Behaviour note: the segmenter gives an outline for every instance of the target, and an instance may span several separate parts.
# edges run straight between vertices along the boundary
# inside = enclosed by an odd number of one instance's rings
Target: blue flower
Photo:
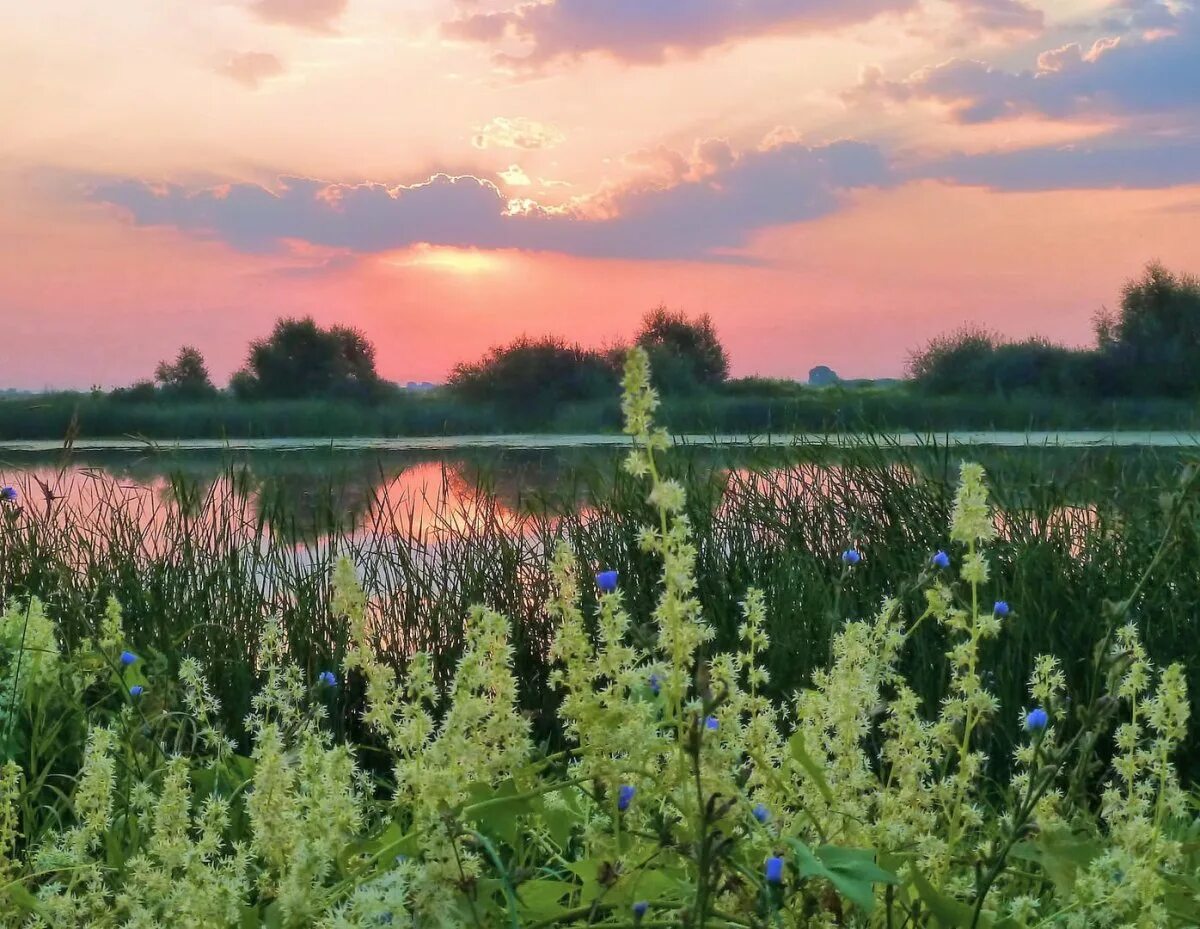
[[[1010,611],[1010,606],[1005,600],[997,600],[994,605],[994,611],[995,615],[1002,617],[1009,615]]]
[[[714,716],[709,715],[705,720],[705,727],[711,731],[716,731],[719,727],[719,720]]]
[[[627,810],[631,803],[636,793],[636,787],[629,785],[621,785],[618,791],[618,795],[617,806],[619,811],[623,812]]]
[[[658,675],[653,673],[649,676],[648,685],[652,693],[656,696],[660,695],[661,687],[661,681]]]
[[[137,656],[131,652],[126,650],[121,653],[119,660],[122,665],[128,667],[137,661]]]
[[[779,856],[771,856],[766,859],[765,868],[765,876],[768,883],[775,884],[779,884],[783,882],[784,866],[784,859]]]
[[[931,564],[940,569],[945,569],[949,567],[951,562],[948,554],[944,551],[939,550],[931,559]]]
[[[648,901],[637,901],[632,906],[632,911],[635,918],[639,920],[647,913],[649,906]]]
[[[337,683],[337,679],[333,672],[327,670],[320,673],[317,679],[320,684],[330,688],[335,687]]]
[[[598,573],[595,578],[597,585],[601,592],[606,594],[615,592],[617,588],[619,575],[616,570],[606,570]]]
[[[848,565],[858,565],[862,559],[861,553],[854,549],[848,549],[842,553],[841,557],[843,562]]]
[[[5,486],[0,489],[0,500],[7,502],[11,502],[17,500],[18,492],[13,486]]]
[[[143,686],[135,684],[129,688],[129,692],[131,696],[135,697],[139,697],[143,694],[144,690]]]
[[[1025,722],[1025,726],[1026,730],[1031,732],[1044,730],[1050,721],[1047,713],[1043,708],[1039,707],[1030,711],[1027,716]]]
[[[767,807],[763,803],[758,803],[753,807],[752,814],[757,821],[761,824],[765,824],[770,818],[770,813]]]

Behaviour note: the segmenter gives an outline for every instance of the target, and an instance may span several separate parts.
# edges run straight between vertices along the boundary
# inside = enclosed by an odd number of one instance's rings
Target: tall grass
[[[58,440],[66,436],[102,438],[136,435],[154,439],[460,435],[508,432],[579,433],[616,432],[620,424],[619,404],[609,398],[556,404],[551,411],[541,406],[467,402],[440,391],[417,394],[400,394],[371,405],[322,400],[240,402],[228,397],[202,402],[135,402],[114,400],[109,396],[68,393],[0,400],[0,440]],[[662,420],[675,431],[712,433],[862,430],[997,430],[1164,429],[1193,431],[1200,427],[1200,413],[1192,401],[1159,398],[1094,401],[1039,395],[934,397],[905,386],[809,389],[801,385],[750,392],[735,384],[726,389],[666,397],[662,409]]]
[[[652,560],[639,546],[639,532],[650,516],[642,488],[608,460],[579,470],[555,491],[526,494],[518,487],[495,488],[486,473],[445,471],[426,499],[397,495],[383,474],[366,499],[335,481],[315,479],[302,506],[233,464],[214,482],[179,477],[155,493],[134,495],[109,482],[83,506],[71,495],[49,502],[27,495],[0,518],[0,596],[42,598],[70,642],[94,634],[108,596],[122,602],[129,641],[172,660],[183,652],[203,660],[234,732],[247,712],[263,617],[280,616],[292,657],[311,675],[338,662],[346,647],[346,629],[332,617],[330,577],[337,558],[350,555],[368,595],[382,654],[399,665],[416,649],[436,653],[438,675],[447,680],[462,644],[463,619],[470,603],[482,603],[513,618],[516,671],[528,711],[539,721],[555,719],[552,690],[546,686],[548,562],[558,540],[569,537],[585,571],[618,568],[633,615],[650,616],[657,597]],[[896,577],[912,576],[945,540],[959,455],[937,445],[911,451],[870,444],[858,449],[814,449],[802,461],[768,458],[746,468],[727,468],[699,451],[670,456],[674,474],[686,487],[698,551],[699,596],[717,636],[714,648],[735,648],[741,616],[735,606],[752,584],[764,591],[772,646],[767,660],[776,696],[807,686],[812,670],[828,663],[831,635],[846,619],[871,615]],[[1164,497],[1178,491],[1181,454],[1148,452],[993,453],[982,455],[1001,520],[1001,538],[993,548],[993,570],[1014,611],[988,665],[996,676],[987,684],[1006,706],[1021,705],[1032,660],[1039,652],[1063,655],[1073,685],[1081,687],[1100,633],[1105,600],[1127,595],[1149,564],[1164,533]],[[1191,509],[1131,611],[1156,663],[1186,662],[1191,694],[1200,694],[1200,571],[1200,524]],[[944,692],[947,671],[943,635],[932,625],[919,633],[905,668],[915,689],[929,701]],[[1018,725],[1014,718],[990,733],[994,758],[1006,758]],[[1200,776],[1200,744],[1193,735],[1179,761],[1188,776]],[[862,565],[846,573],[838,555],[851,544],[864,554]]]

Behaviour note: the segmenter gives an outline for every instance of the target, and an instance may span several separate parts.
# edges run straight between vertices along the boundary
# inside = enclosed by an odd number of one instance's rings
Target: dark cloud
[[[478,178],[437,175],[420,184],[393,187],[377,184],[333,184],[306,178],[282,178],[275,190],[245,183],[198,191],[131,180],[102,183],[91,191],[93,199],[121,207],[140,225],[174,227],[202,236],[217,238],[242,251],[271,251],[289,239],[356,252],[378,252],[424,243],[444,246],[543,250],[583,256],[654,259],[710,259],[743,246],[756,229],[814,219],[839,209],[851,189],[890,184],[890,171],[878,149],[853,141],[812,148],[793,143],[734,155],[722,142],[699,145],[695,179],[667,185],[647,182],[607,191],[606,196],[559,211],[509,201],[493,183]]]
[[[282,74],[285,70],[281,61],[273,54],[262,52],[241,52],[233,55],[217,69],[220,73],[252,89],[257,88],[263,80]]]
[[[331,31],[334,23],[347,9],[349,0],[252,0],[249,6],[250,10],[265,21],[323,32]]]
[[[1200,14],[1190,8],[1170,17],[1171,29],[1099,40],[1086,50],[1075,43],[1042,53],[1035,69],[1012,73],[978,61],[957,59],[917,72],[904,81],[888,82],[877,68],[868,70],[859,86],[847,96],[850,101],[885,98],[897,101],[916,99],[937,100],[951,105],[958,121],[983,122],[1026,114],[1060,118],[1093,115],[1136,116],[1167,113],[1185,114],[1189,125],[1200,111]],[[1151,15],[1146,4],[1139,4],[1134,14]]]
[[[471,14],[443,25],[446,36],[491,44],[509,35],[526,43],[526,52],[517,56],[500,55],[507,63],[535,67],[559,58],[576,58],[591,52],[603,52],[625,62],[648,63],[660,62],[668,52],[688,54],[766,34],[831,29],[867,21],[883,13],[905,12],[916,7],[916,0],[706,0],[556,0],[546,3],[526,3],[510,11]],[[1016,0],[973,0],[981,4],[1012,3]]]
[[[1086,144],[1037,147],[1013,151],[955,155],[923,165],[913,172],[913,176],[936,179],[962,185],[981,186],[1004,191],[1036,191],[1074,189],[1154,189],[1200,184],[1200,138],[1133,138],[1121,132]]]

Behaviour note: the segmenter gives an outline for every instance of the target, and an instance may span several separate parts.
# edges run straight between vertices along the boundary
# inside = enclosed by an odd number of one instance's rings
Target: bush
[[[845,623],[833,639],[828,664],[786,711],[765,696],[766,617],[761,594],[746,589],[737,651],[716,651],[696,594],[698,553],[681,485],[662,478],[646,354],[635,350],[626,369],[625,426],[635,442],[627,470],[647,478],[653,518],[641,545],[659,564],[656,608],[639,622],[628,612],[618,576],[602,570],[597,613],[583,612],[583,579],[592,573],[564,544],[553,556],[554,589],[545,608],[558,625],[550,644],[565,744],[540,748],[519,708],[508,621],[496,611],[474,607],[451,681],[438,683],[430,654],[414,654],[403,677],[381,660],[367,601],[347,560],[335,571],[336,604],[351,633],[340,670],[306,676],[286,659],[286,630],[272,621],[261,632],[249,754],[238,754],[215,725],[219,710],[197,663],[185,660],[172,678],[163,655],[136,653],[125,640],[119,606],[110,603],[92,643],[65,654],[39,603],[8,609],[0,625],[8,758],[0,779],[0,867],[10,924],[38,926],[363,927],[380,925],[490,927],[1041,926],[1193,926],[1200,917],[1194,886],[1197,822],[1170,762],[1187,729],[1183,667],[1154,668],[1127,618],[1129,600],[1110,606],[1086,699],[1068,701],[1064,669],[1049,655],[1036,661],[1025,708],[1001,707],[989,691],[984,657],[1005,635],[1012,610],[990,594],[986,545],[996,533],[980,467],[963,465],[947,546],[897,592],[922,592],[922,612],[906,617],[899,597],[886,599],[872,618]],[[900,660],[917,628],[933,625],[945,639],[951,663],[943,699],[925,706],[900,673]],[[1020,720],[1010,780],[998,786],[980,746],[986,730]],[[330,708],[361,695],[369,741],[356,751],[326,726]],[[850,548],[841,557],[845,579],[864,565],[862,554]],[[1115,758],[1103,754],[1116,722]]]

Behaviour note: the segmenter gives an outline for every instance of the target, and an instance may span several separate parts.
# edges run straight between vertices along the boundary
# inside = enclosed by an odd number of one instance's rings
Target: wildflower
[[[719,727],[719,720],[714,716],[709,715],[705,720],[705,727],[711,731],[716,731]]]
[[[770,813],[767,807],[763,803],[758,803],[753,807],[752,814],[757,821],[761,824],[765,824],[770,818]]]
[[[1010,606],[1005,600],[997,600],[994,605],[994,614],[1000,617],[1004,617],[1010,614]]]
[[[617,807],[620,812],[626,811],[630,805],[636,793],[636,787],[629,785],[621,785],[618,792],[618,796]]]
[[[648,685],[652,693],[657,696],[661,693],[661,680],[658,674],[653,673],[649,676]]]
[[[121,665],[128,667],[137,661],[137,656],[128,650],[122,652],[119,658]]]
[[[648,901],[637,901],[632,906],[632,911],[635,919],[640,920],[647,913],[649,906]]]
[[[951,562],[949,556],[945,551],[939,550],[931,559],[931,564],[940,569],[945,569],[949,567]]]
[[[1039,707],[1029,712],[1025,721],[1025,726],[1026,730],[1031,732],[1045,730],[1049,720],[1047,712],[1043,708]]]
[[[848,549],[842,553],[841,559],[845,564],[853,566],[859,564],[862,559],[861,553],[855,549]]]
[[[615,592],[617,588],[619,575],[617,570],[606,570],[598,573],[595,578],[597,585],[601,592],[607,594]]]
[[[17,499],[18,493],[14,487],[10,486],[5,486],[0,489],[0,501],[7,502],[12,502]]]
[[[765,876],[768,883],[775,884],[781,884],[783,880],[784,866],[784,859],[779,856],[772,856],[767,858],[765,865]]]
[[[337,683],[337,679],[334,673],[328,670],[320,673],[317,679],[320,684],[330,688],[335,687]]]
[[[141,696],[144,691],[143,685],[134,684],[129,689],[130,696],[137,697]]]

